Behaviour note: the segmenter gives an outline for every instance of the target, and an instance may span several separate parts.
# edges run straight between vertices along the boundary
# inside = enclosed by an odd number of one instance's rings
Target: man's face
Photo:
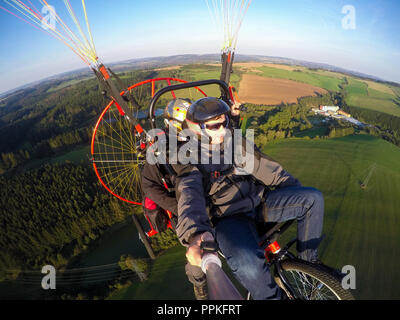
[[[211,138],[211,144],[219,144],[223,143],[225,134],[226,134],[226,130],[228,119],[225,115],[222,115],[215,118],[204,123],[204,129],[206,132]]]

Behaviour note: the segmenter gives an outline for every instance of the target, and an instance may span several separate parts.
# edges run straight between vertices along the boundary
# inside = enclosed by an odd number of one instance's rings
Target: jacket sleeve
[[[176,231],[178,238],[182,245],[188,246],[192,237],[198,234],[208,231],[213,233],[206,210],[206,202],[203,185],[203,178],[202,174],[197,167],[188,165],[176,165],[173,169],[177,172],[176,187],[176,194],[178,202],[178,221],[176,227]]]
[[[250,151],[253,152],[254,157],[254,166],[252,174],[256,179],[260,181],[264,184],[269,187],[278,188],[293,186],[301,186],[300,181],[284,170],[282,166],[277,162],[268,156],[264,154],[254,145],[254,149]],[[243,139],[244,144],[245,143],[246,139]]]
[[[176,215],[177,215],[177,201],[175,195],[169,193],[163,185],[159,175],[157,166],[153,165],[150,165],[146,163],[143,168],[141,173],[142,179],[142,188],[144,195],[152,200],[160,207],[165,210],[167,210]]]

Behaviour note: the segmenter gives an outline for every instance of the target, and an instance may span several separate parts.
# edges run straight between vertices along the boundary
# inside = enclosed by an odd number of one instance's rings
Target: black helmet
[[[200,99],[196,101],[190,106],[186,116],[187,120],[196,123],[202,123],[210,120],[224,114],[228,114],[230,112],[230,108],[227,103],[220,99],[212,97],[206,97]]]

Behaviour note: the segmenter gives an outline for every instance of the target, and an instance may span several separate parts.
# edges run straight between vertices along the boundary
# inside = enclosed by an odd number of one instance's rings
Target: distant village
[[[312,111],[316,114],[324,116],[330,118],[340,119],[343,120],[348,121],[355,124],[359,126],[364,126],[366,125],[356,119],[351,117],[351,115],[347,113],[340,109],[340,107],[336,106],[326,106],[320,105],[319,108],[312,108]]]

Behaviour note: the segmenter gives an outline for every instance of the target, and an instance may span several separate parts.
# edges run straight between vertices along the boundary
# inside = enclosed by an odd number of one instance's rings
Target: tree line
[[[59,83],[45,83],[34,89],[26,90],[7,99],[6,105],[0,108],[0,174],[24,164],[34,159],[39,159],[59,154],[68,151],[71,147],[89,142],[97,119],[101,112],[110,100],[102,95],[97,80],[93,79],[84,80],[74,85],[53,91],[48,91]],[[135,83],[144,79],[162,76],[162,72],[158,73],[153,71],[132,71],[121,74],[117,84],[126,88]],[[147,92],[140,92],[145,96],[152,96]],[[151,90],[151,86],[146,89]]]
[[[283,139],[292,137],[297,133],[311,129],[313,125],[310,120],[310,111],[312,107],[316,107],[320,105],[327,105],[332,104],[335,99],[329,92],[328,94],[309,97],[299,98],[297,104],[287,104],[283,103],[275,107],[269,107],[262,115],[258,116],[254,123],[250,126],[255,129],[255,144],[260,147],[270,141],[278,139]],[[251,110],[260,110],[259,107],[251,105]]]
[[[365,131],[369,134],[380,137],[400,147],[400,117],[368,109],[350,106],[345,106],[345,110],[350,113],[356,118],[360,121],[372,125],[366,127]]]

